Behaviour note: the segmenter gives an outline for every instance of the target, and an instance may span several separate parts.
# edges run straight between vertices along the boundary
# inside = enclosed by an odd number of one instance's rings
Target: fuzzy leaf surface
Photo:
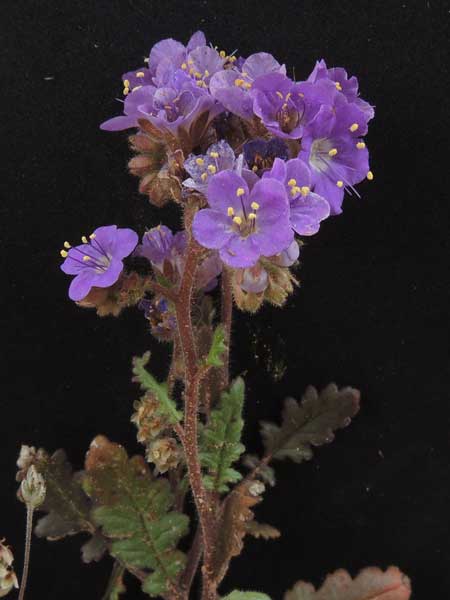
[[[384,572],[374,566],[362,570],[354,580],[345,570],[339,570],[328,576],[321,588],[317,590],[310,583],[299,582],[289,591],[284,595],[284,600],[404,600],[409,600],[411,593],[411,586],[408,578],[396,567],[390,567]]]
[[[222,393],[218,407],[212,411],[208,425],[202,429],[200,440],[200,458],[203,467],[207,469],[208,473],[204,478],[205,487],[210,491],[227,492],[230,484],[239,481],[242,477],[240,473],[231,466],[237,461],[246,448],[240,443],[243,426],[242,414],[245,392],[244,380],[238,376],[232,383],[228,391]]]
[[[264,523],[260,523],[255,520],[253,520],[247,523],[246,528],[247,534],[251,535],[256,538],[262,538],[266,540],[279,538],[281,535],[280,531],[274,527],[268,524]]]
[[[334,438],[334,431],[347,426],[352,418],[359,410],[359,391],[350,387],[346,387],[339,390],[336,385],[332,383],[325,387],[319,394],[312,385],[307,388],[300,403],[292,398],[286,399],[282,417],[281,427],[269,422],[261,422],[261,431],[267,454],[276,459],[289,458],[298,464],[313,457],[312,446],[318,446],[331,442]]]
[[[84,480],[84,488],[94,502],[93,519],[103,529],[103,534],[112,540],[110,552],[118,560],[129,566],[142,569],[150,568],[153,572],[148,578],[153,584],[144,583],[143,590],[152,595],[160,595],[166,592],[169,587],[176,586],[176,579],[183,566],[185,558],[176,548],[180,538],[186,534],[188,529],[188,516],[172,510],[173,498],[168,480],[161,478],[153,478],[147,465],[141,456],[136,456],[129,459],[127,453],[120,445],[109,442],[104,436],[98,436],[92,443],[86,458],[86,474]]]
[[[167,384],[158,382],[145,368],[150,358],[150,353],[146,352],[142,357],[133,357],[133,368],[134,380],[140,383],[142,389],[146,391],[151,391],[156,397],[160,404],[159,414],[167,419],[172,424],[177,423],[181,420],[182,416],[181,412],[177,410],[175,402],[169,397]]]
[[[219,367],[223,365],[222,356],[227,349],[225,342],[225,331],[223,325],[218,325],[214,331],[210,349],[205,361],[207,366]]]

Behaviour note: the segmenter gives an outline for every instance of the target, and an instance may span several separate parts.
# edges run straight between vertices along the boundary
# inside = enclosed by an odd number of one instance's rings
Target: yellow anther
[[[208,173],[206,172],[204,172],[201,176],[202,181],[205,181],[207,178],[208,177]]]
[[[236,217],[233,217],[233,222],[240,226],[242,223],[242,218],[238,216],[234,216]]]
[[[241,187],[239,187],[236,192],[236,196],[240,197],[241,196],[245,194],[245,189]]]
[[[70,249],[71,247],[70,243],[67,241],[64,242],[64,246],[66,249]]]
[[[245,77],[249,76],[248,75],[248,73],[244,71],[242,71],[242,75]]]
[[[62,249],[60,252],[61,257],[66,258],[68,256],[68,252],[66,250]]]
[[[282,99],[283,99],[283,95],[280,91],[276,91],[277,96]]]
[[[252,167],[252,171],[255,172],[259,171],[258,170],[258,166],[256,165],[255,165]]]
[[[230,56],[229,59],[230,62],[235,62],[237,60],[236,56]]]
[[[81,239],[81,240],[84,244],[88,244],[88,240],[86,236],[82,236]]]
[[[249,213],[248,215],[248,219],[251,220],[255,220],[256,218],[256,214],[252,212],[253,213]]]
[[[304,97],[304,93],[299,92],[298,95],[298,96],[303,98]]]
[[[130,90],[128,89],[130,88],[124,88],[123,91],[123,95],[126,95],[124,96],[128,95]]]
[[[182,63],[181,67],[184,71],[185,70],[187,69],[187,65],[186,63]]]
[[[231,207],[228,207],[227,211],[227,215],[231,217],[232,216],[234,216],[234,211],[233,207],[229,206]]]
[[[256,201],[253,201],[251,204],[251,208],[256,211],[257,210],[261,207],[260,206]]]
[[[336,183],[336,184],[338,188],[342,188],[344,186],[344,182],[342,180],[338,180]]]
[[[357,149],[359,149],[360,150],[365,148],[366,146],[367,145],[363,142],[358,142],[356,145]]]
[[[209,172],[213,174],[216,173],[217,169],[216,166],[212,165],[210,165],[207,167]]]
[[[221,58],[225,58],[226,56],[226,52],[223,50],[222,49],[219,53],[219,55]]]
[[[244,85],[245,83],[245,81],[243,79],[239,78],[237,78],[234,83],[235,86],[239,87]]]
[[[140,85],[136,86],[132,88],[132,92],[134,92],[143,87],[141,86],[143,85]]]
[[[359,127],[358,123],[354,123],[349,127],[351,128],[349,128],[351,132],[353,132],[357,131]]]
[[[191,67],[189,70],[189,74],[192,74],[190,75],[194,74],[195,70],[194,67]]]
[[[96,238],[96,234],[95,233],[91,233],[93,234],[90,234],[89,238],[91,239],[95,239]]]
[[[252,86],[253,85],[249,82],[244,82],[242,85],[242,87],[247,88],[245,89],[250,89]]]
[[[145,73],[141,71],[140,71],[136,73],[136,77],[141,78],[145,77]]]
[[[282,108],[284,111],[288,106],[288,104],[287,103],[283,103]]]
[[[332,157],[338,154],[338,150],[336,148],[332,148],[328,153],[330,157]]]
[[[213,158],[217,158],[219,157],[219,153],[214,151],[212,151],[211,153],[210,151],[210,156]]]
[[[195,72],[194,73],[194,77],[197,79],[201,79],[202,77],[201,73],[197,71]]]
[[[288,181],[288,186],[293,187],[291,186],[296,186],[297,184],[297,183],[296,179],[292,178]]]
[[[335,82],[335,86],[338,91],[342,91],[342,87],[340,83],[339,82]]]
[[[195,162],[196,162],[196,164],[200,166],[204,164],[204,159],[200,157],[198,158],[197,158]]]
[[[289,100],[292,94],[290,91],[286,96],[285,99],[287,101]]]
[[[210,74],[208,70],[205,70],[204,73],[204,77],[209,77]]]
[[[294,196],[295,196],[301,192],[301,188],[297,186],[293,186],[291,189],[291,195]]]
[[[83,257],[83,261],[86,262],[92,259],[91,258],[91,257],[87,255],[84,255]]]
[[[190,65],[194,64],[194,61],[191,59],[190,58],[187,62],[188,65]]]
[[[372,171],[369,171],[367,174],[367,179],[370,180],[370,181],[374,179],[374,175]]]
[[[149,63],[149,58],[144,58],[144,63]]]
[[[310,192],[310,188],[307,186],[302,186],[301,189],[301,193],[303,196],[307,196]]]
[[[125,88],[129,88],[130,86],[130,81],[127,79],[123,81],[123,84]]]
[[[200,87],[207,87],[204,81],[200,80],[197,80],[196,83],[197,86]]]

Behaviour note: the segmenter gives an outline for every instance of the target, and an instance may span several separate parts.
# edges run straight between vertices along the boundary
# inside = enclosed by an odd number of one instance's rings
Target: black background
[[[308,383],[321,386],[332,380],[362,389],[362,412],[332,445],[318,450],[313,461],[305,465],[279,464],[277,485],[258,509],[258,518],[282,529],[283,537],[275,542],[249,541],[244,556],[234,561],[223,591],[239,588],[264,590],[275,600],[300,577],[318,584],[325,573],[344,566],[354,574],[363,566],[396,564],[412,577],[416,599],[446,598],[450,587],[449,510],[450,502],[448,353],[448,138],[447,42],[449,7],[436,0],[332,1],[186,2],[143,0],[20,0],[2,4],[2,118],[1,281],[3,357],[0,472],[2,478],[0,532],[13,545],[20,573],[25,510],[15,499],[14,464],[21,443],[45,446],[49,451],[63,446],[78,469],[91,438],[100,431],[136,452],[135,432],[128,420],[137,391],[129,376],[130,356],[152,348],[153,371],[162,377],[168,351],[147,335],[141,313],[130,311],[115,321],[78,308],[65,297],[69,279],[59,271],[61,244],[109,222],[142,230],[165,219],[136,192],[136,180],[127,174],[127,135],[101,132],[97,124],[116,113],[121,73],[138,66],[155,41],[170,36],[185,41],[199,27],[211,42],[232,52],[236,47],[244,55],[264,49],[296,69],[297,78],[307,77],[318,57],[359,76],[362,96],[376,105],[377,113],[368,137],[375,180],[361,185],[362,200],[346,199],[343,215],[328,220],[303,250],[302,287],[283,310],[266,307],[255,317],[235,316],[233,373],[245,371],[248,385],[246,443],[253,451],[259,448],[257,420],[276,416],[287,393],[298,396]],[[100,598],[109,571],[108,561],[86,567],[79,562],[79,538],[53,543],[34,540],[29,598]],[[280,363],[289,367],[280,380]],[[136,586],[129,597],[140,597]]]

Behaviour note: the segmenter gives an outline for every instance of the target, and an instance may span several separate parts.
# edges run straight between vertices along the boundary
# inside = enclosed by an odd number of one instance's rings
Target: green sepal
[[[150,358],[150,352],[146,352],[142,357],[133,357],[133,367],[134,381],[139,382],[142,388],[146,391],[151,391],[156,397],[160,404],[159,414],[164,417],[172,424],[180,422],[182,418],[182,413],[177,410],[175,402],[169,397],[167,384],[158,382],[145,368]]]
[[[204,480],[205,487],[210,491],[227,492],[230,484],[239,481],[242,477],[240,473],[231,466],[238,459],[246,448],[240,443],[243,427],[242,413],[245,393],[245,387],[243,379],[238,376],[232,383],[228,391],[222,393],[218,407],[212,411],[209,423],[202,430],[200,436],[200,457],[202,466],[207,470]]]

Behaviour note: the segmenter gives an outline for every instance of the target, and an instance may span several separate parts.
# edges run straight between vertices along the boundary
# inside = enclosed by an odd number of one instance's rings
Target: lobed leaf
[[[188,529],[188,517],[171,509],[174,501],[167,479],[153,477],[147,465],[141,457],[137,456],[130,459],[125,451],[120,445],[112,443],[103,436],[98,436],[92,443],[86,458],[86,472],[84,480],[84,488],[95,504],[92,513],[95,523],[102,527],[103,534],[111,540],[110,552],[116,559],[128,566],[143,569],[152,569],[153,573],[144,581],[144,590],[151,595],[159,595],[164,593],[170,588],[177,585],[176,579],[184,565],[184,555],[176,549],[179,539],[186,534]]]
[[[177,410],[175,402],[169,397],[167,384],[158,382],[145,368],[150,358],[150,353],[146,352],[142,357],[133,357],[133,368],[134,380],[140,383],[141,387],[147,391],[151,391],[156,397],[160,404],[159,414],[167,419],[172,424],[177,423],[181,420],[182,416],[181,412]]]
[[[312,446],[318,446],[331,442],[334,438],[334,431],[349,425],[351,418],[359,411],[359,391],[350,387],[339,389],[332,382],[319,393],[314,387],[310,386],[306,389],[300,404],[292,398],[286,399],[282,417],[281,427],[269,422],[261,422],[261,431],[267,454],[277,459],[289,458],[295,462],[299,463],[312,457]]]
[[[279,538],[281,535],[280,531],[274,527],[268,524],[262,523],[252,520],[246,524],[246,530],[247,534],[251,535],[256,538],[262,538],[266,540]]]
[[[239,377],[232,382],[229,391],[222,393],[218,407],[212,411],[208,425],[202,429],[200,437],[200,459],[203,467],[207,469],[208,473],[204,478],[205,487],[210,491],[225,492],[229,490],[229,484],[239,481],[242,477],[240,473],[231,466],[238,459],[245,449],[240,441],[243,427],[242,413],[245,393],[245,387],[243,379]]]
[[[207,366],[219,367],[223,365],[222,356],[226,351],[227,347],[225,343],[225,332],[224,328],[222,324],[219,324],[214,331],[210,349],[205,361]]]
[[[310,583],[299,582],[289,591],[284,595],[284,600],[340,600],[409,600],[411,593],[410,580],[396,567],[390,567],[384,572],[374,566],[362,570],[354,580],[345,570],[339,570],[328,576],[321,588],[317,590]]]

